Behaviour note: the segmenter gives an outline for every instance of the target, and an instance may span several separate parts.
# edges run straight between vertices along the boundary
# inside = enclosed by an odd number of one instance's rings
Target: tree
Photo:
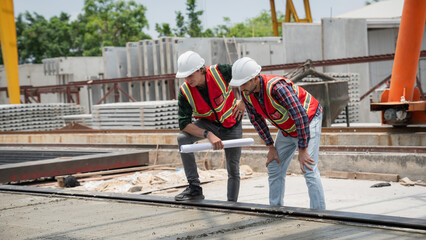
[[[143,29],[149,27],[147,20],[145,16],[146,9],[143,5],[135,3],[134,1],[126,1],[122,0],[118,1],[108,0],[86,0],[83,9],[83,13],[78,16],[78,24],[75,30],[78,34],[77,42],[82,46],[83,56],[98,56],[102,54],[102,46],[125,46],[126,42],[137,41],[143,39],[151,39],[151,37],[143,32]]]
[[[371,4],[379,2],[381,0],[367,0],[365,3],[365,5],[371,5]]]
[[[201,22],[202,21],[198,18],[203,14],[202,10],[196,12],[196,0],[187,0],[186,6],[188,21],[185,21],[185,17],[183,16],[182,12],[178,11],[175,12],[176,16],[176,28],[172,29],[176,37],[185,37],[187,34],[191,37],[200,37],[213,36],[213,32],[209,29],[205,32],[201,31],[203,30]],[[160,27],[157,31],[161,37],[164,33],[164,29]],[[165,23],[161,24],[164,26]]]
[[[228,27],[223,25],[219,25],[216,29],[217,29],[218,33],[227,33],[226,36],[229,37],[258,37],[273,36],[272,22],[270,13],[263,9],[259,15],[251,19],[249,19],[242,23],[237,23],[232,26]],[[277,15],[279,16],[278,21],[284,21],[284,15],[278,12]]]
[[[146,9],[143,5],[137,4],[133,1],[97,0],[85,0],[83,11],[76,20],[71,22],[68,14],[62,13],[47,20],[40,14],[26,12],[17,16],[16,21],[17,40],[19,63],[41,63],[42,59],[49,58],[67,56],[98,56],[102,55],[102,46],[125,46],[126,42],[137,41],[143,39],[150,39],[151,37],[142,31],[149,26],[145,16]],[[168,28],[164,28],[166,32]],[[2,59],[0,56],[0,64]]]
[[[176,22],[177,28],[175,29],[174,30],[176,36],[180,37],[184,37],[187,31],[187,27],[185,25],[184,17],[180,11],[177,11],[176,14]]]
[[[159,33],[159,37],[168,36],[173,36],[173,34],[171,30],[170,25],[167,23],[162,23],[161,25],[157,23],[156,24],[155,30]]]
[[[65,56],[71,56],[75,53],[69,51],[72,44],[72,38],[70,29],[71,25],[69,21],[70,17],[67,13],[60,13],[59,17],[53,17],[48,21],[42,16],[36,13],[32,14],[26,11],[24,14],[19,14],[16,20],[17,43],[18,47],[18,55],[20,63],[41,63],[42,58]]]
[[[189,18],[188,27],[188,32],[187,32],[190,37],[202,37],[202,28],[201,21],[199,18],[203,13],[203,11],[197,11],[195,10],[196,6],[196,0],[187,0],[187,6],[186,10],[188,11],[188,20]]]

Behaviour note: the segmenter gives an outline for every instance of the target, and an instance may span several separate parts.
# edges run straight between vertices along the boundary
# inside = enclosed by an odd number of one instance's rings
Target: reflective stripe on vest
[[[279,77],[275,77],[273,78],[267,82],[266,90],[268,98],[270,102],[275,109],[281,113],[282,117],[278,119],[273,120],[275,123],[280,125],[285,123],[285,122],[289,120],[289,115],[287,109],[275,101],[276,100],[272,97],[272,93],[273,85],[277,82],[283,79],[284,78]],[[296,131],[296,129],[295,122],[290,128],[284,129],[282,129],[289,133]],[[298,88],[297,91],[297,95],[299,98],[298,91],[299,93]]]
[[[227,99],[229,98],[232,92],[232,90],[229,86],[227,90],[227,88],[224,81],[219,73],[217,69],[217,64],[206,68],[207,71],[211,73],[212,78],[214,79],[216,84],[215,86],[219,88],[222,94],[224,100],[218,106],[214,108],[214,111],[209,108],[209,111],[204,113],[200,113],[196,106],[197,105],[191,92],[189,85],[185,82],[181,85],[181,89],[183,93],[188,101],[193,111],[194,117],[199,118],[208,118],[215,119],[215,115],[214,112],[218,113],[219,120],[222,124],[229,117],[231,117],[233,108],[236,106],[236,100],[234,96],[230,109],[224,109],[225,105],[228,104],[231,99]]]
[[[243,98],[255,108],[257,112],[267,119],[274,125],[283,131],[292,136],[297,136],[297,129],[294,120],[290,116],[287,109],[283,106],[276,102],[272,95],[272,91],[273,87],[278,81],[282,80],[291,86],[299,99],[308,116],[309,120],[311,120],[315,114],[317,108],[319,103],[314,97],[305,90],[299,86],[295,85],[291,81],[284,78],[280,76],[266,75],[260,75],[262,76],[261,80],[264,86],[262,90],[264,94],[263,93],[265,107],[261,106],[259,101],[252,95],[249,96],[242,92]]]

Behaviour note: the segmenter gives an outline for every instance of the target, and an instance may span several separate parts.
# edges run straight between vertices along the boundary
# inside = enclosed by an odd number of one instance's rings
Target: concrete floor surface
[[[404,186],[396,182],[390,182],[391,186],[376,188],[371,188],[371,186],[382,181],[338,179],[333,179],[321,177],[327,205],[327,210],[331,210],[392,216],[414,218],[426,219],[426,187],[420,186]],[[249,178],[241,180],[240,192],[238,201],[248,203],[269,204],[268,195],[268,179],[266,173],[255,173]],[[302,175],[288,175],[286,178],[286,186],[284,200],[284,206],[309,208],[309,199],[304,178]],[[226,181],[221,180],[201,185],[206,199],[226,201]],[[152,195],[172,197],[183,191],[184,187],[180,189],[155,192]]]

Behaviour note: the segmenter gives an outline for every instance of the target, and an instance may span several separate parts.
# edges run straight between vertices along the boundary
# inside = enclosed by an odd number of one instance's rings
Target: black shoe
[[[177,201],[196,200],[200,200],[204,199],[204,196],[202,192],[202,188],[198,186],[189,186],[181,193],[175,196],[175,200]]]

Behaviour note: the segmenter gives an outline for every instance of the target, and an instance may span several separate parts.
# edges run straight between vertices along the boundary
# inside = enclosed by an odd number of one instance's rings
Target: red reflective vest
[[[196,87],[192,87],[185,82],[181,85],[180,89],[185,96],[192,108],[193,115],[196,119],[205,118],[212,122],[217,122],[228,128],[234,126],[237,121],[232,116],[232,111],[236,105],[236,99],[229,84],[227,84],[218,70],[216,65],[212,66],[206,68],[206,78],[210,101],[212,105],[213,109],[206,102],[199,92]]]
[[[275,126],[283,131],[285,136],[287,134],[293,137],[297,137],[297,132],[295,122],[290,116],[286,108],[275,101],[275,100],[271,95],[273,87],[276,83],[280,81],[284,81],[288,84],[290,84],[298,97],[303,107],[306,111],[310,122],[315,115],[319,104],[319,103],[313,96],[301,87],[297,86],[291,81],[281,76],[271,75],[260,75],[263,79],[264,83],[264,88],[262,89],[264,98],[265,110],[260,104],[256,97],[252,94],[248,96],[243,93],[243,97],[250,103],[251,103],[258,113],[271,122]]]

